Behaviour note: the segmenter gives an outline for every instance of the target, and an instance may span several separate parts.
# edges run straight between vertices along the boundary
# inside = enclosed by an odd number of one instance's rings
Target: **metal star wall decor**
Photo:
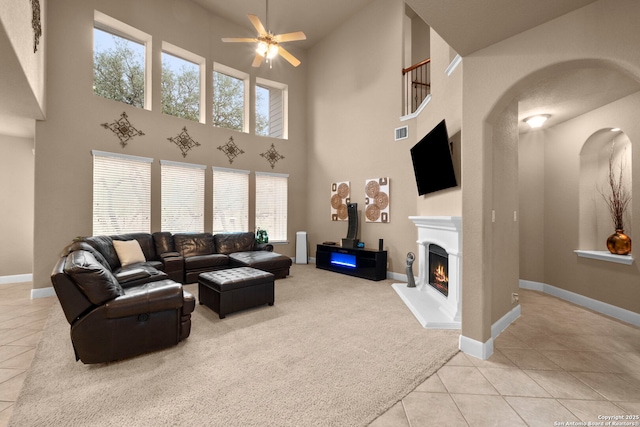
[[[195,147],[202,145],[191,138],[188,133],[186,126],[185,126],[182,131],[175,137],[166,138],[176,145],[181,150],[183,157],[186,157],[188,151]]]
[[[39,0],[31,0],[32,10],[32,25],[34,32],[34,53],[36,53],[39,44],[39,40],[42,34],[40,4]]]
[[[273,142],[270,149],[265,152],[260,154],[260,156],[266,158],[267,160],[270,164],[272,169],[274,168],[276,163],[280,160],[285,158],[285,157],[279,154],[275,148]]]
[[[222,151],[228,158],[231,165],[234,159],[239,155],[246,153],[236,145],[232,137],[230,137],[228,142],[224,145],[217,147],[217,149]]]
[[[123,112],[120,119],[118,119],[111,123],[105,123],[101,124],[101,126],[112,131],[119,139],[122,147],[125,148],[129,140],[136,136],[141,136],[145,135],[143,132],[135,128],[129,121],[126,112]]]

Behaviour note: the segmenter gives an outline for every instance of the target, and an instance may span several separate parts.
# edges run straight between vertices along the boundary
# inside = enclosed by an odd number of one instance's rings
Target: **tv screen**
[[[457,186],[450,145],[445,120],[443,120],[435,127],[414,146],[410,149],[419,196],[422,195]]]

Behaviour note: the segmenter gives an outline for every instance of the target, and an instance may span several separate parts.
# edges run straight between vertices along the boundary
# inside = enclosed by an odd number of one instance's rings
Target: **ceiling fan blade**
[[[225,42],[258,42],[258,39],[254,38],[222,38],[222,41]]]
[[[267,33],[266,29],[265,28],[258,17],[258,16],[250,14],[247,15],[247,16],[257,31],[259,36],[260,36]]]
[[[295,32],[278,35],[274,36],[274,39],[278,42],[284,42],[295,41],[306,40],[306,35],[301,31],[297,31],[299,32]]]
[[[296,67],[302,63],[289,52],[287,50],[280,46],[278,46],[278,52],[281,56],[295,67]]]
[[[260,67],[261,64],[263,60],[263,56],[259,55],[261,54],[256,54],[256,55],[252,64],[252,67]]]

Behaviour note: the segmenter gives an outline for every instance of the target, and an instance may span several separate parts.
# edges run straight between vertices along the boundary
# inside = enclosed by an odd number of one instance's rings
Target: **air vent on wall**
[[[408,138],[408,126],[404,126],[395,129],[395,141],[396,141]]]

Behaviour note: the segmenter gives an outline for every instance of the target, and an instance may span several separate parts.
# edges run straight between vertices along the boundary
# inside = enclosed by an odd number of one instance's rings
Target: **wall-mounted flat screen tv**
[[[419,196],[422,195],[457,186],[457,182],[453,165],[453,162],[445,120],[444,119],[436,126],[414,146],[410,149]]]

